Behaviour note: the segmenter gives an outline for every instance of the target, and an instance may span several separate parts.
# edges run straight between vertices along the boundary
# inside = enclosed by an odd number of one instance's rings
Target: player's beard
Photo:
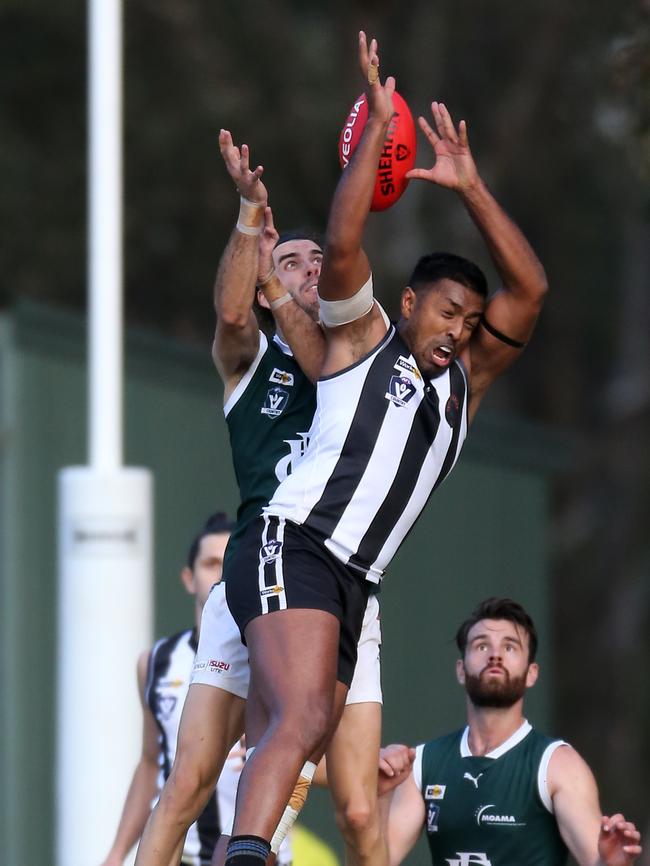
[[[500,680],[490,680],[483,678],[483,673],[488,669],[487,667],[478,675],[473,675],[465,672],[465,688],[469,698],[474,706],[485,708],[509,708],[519,701],[524,695],[526,691],[526,680],[527,672],[518,677],[511,678],[509,674],[504,668],[505,677]]]

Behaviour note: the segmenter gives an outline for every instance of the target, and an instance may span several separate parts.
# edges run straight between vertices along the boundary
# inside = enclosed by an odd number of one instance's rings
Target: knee
[[[376,806],[376,802],[372,802],[363,796],[348,802],[337,811],[337,823],[346,840],[373,839],[378,838],[380,830]]]
[[[293,706],[283,708],[282,712],[278,714],[274,720],[279,734],[286,736],[289,742],[298,745],[307,757],[313,753],[325,740],[330,731],[332,712],[332,706],[327,702],[316,697],[315,699],[306,701],[300,708]]]
[[[194,756],[177,755],[169,777],[161,793],[159,805],[170,817],[176,817],[184,823],[191,818],[190,824],[202,810],[213,790],[216,782],[212,774],[208,772]]]

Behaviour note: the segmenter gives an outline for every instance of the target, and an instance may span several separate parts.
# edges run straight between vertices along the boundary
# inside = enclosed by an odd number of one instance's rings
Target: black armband
[[[521,349],[526,346],[526,342],[517,341],[505,335],[491,325],[489,323],[483,316],[480,321],[482,326],[494,337],[512,348]]]

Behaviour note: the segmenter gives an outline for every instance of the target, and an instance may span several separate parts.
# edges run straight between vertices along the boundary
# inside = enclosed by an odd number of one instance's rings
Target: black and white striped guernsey
[[[160,763],[159,786],[161,790],[169,775],[176,751],[176,745],[182,710],[189,686],[189,682],[197,647],[195,630],[190,629],[158,641],[153,647],[150,658],[145,691],[145,700],[156,720],[159,730],[159,759]],[[210,864],[213,851],[220,834],[219,798],[216,790],[197,820],[189,829],[183,851],[183,863],[204,866]]]
[[[294,472],[280,484],[264,513],[281,517],[310,528],[323,539],[326,547],[340,560],[361,571],[370,580],[377,583],[431,495],[454,467],[467,433],[468,383],[464,367],[458,359],[436,378],[425,380],[407,346],[392,325],[383,340],[368,356],[350,367],[318,382],[318,405],[310,433],[310,445]]]

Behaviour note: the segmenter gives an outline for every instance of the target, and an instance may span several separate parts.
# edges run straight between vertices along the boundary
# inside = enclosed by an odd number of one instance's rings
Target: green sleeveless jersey
[[[418,748],[413,773],[425,803],[425,828],[434,866],[564,866],[568,853],[559,832],[546,786],[546,770],[553,751],[563,742],[543,736],[526,722],[507,741],[487,756],[472,757],[467,744],[467,729],[435,739]]]
[[[238,542],[248,525],[259,516],[263,508],[269,501],[278,485],[291,471],[293,465],[303,455],[308,443],[308,436],[316,406],[316,387],[305,375],[288,348],[276,335],[271,341],[260,331],[260,344],[257,356],[225,404],[224,409],[230,440],[233,463],[240,496],[236,527],[229,541],[224,564],[224,578],[227,564]]]

